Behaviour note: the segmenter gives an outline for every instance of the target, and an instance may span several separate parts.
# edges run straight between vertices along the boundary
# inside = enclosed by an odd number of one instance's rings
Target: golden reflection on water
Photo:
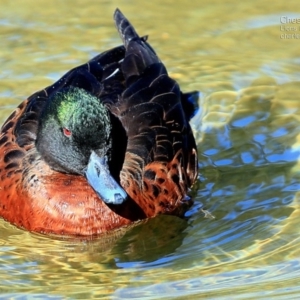
[[[141,35],[149,34],[151,43],[175,79],[179,81],[184,91],[201,90],[200,110],[193,121],[198,143],[200,163],[200,179],[193,190],[195,205],[189,213],[188,221],[162,216],[130,228],[123,229],[97,241],[79,241],[45,237],[24,232],[0,220],[0,289],[2,294],[9,296],[36,294],[41,298],[60,299],[66,297],[82,299],[101,298],[123,299],[130,298],[156,299],[176,297],[180,299],[205,297],[214,298],[225,298],[229,296],[295,298],[300,295],[298,284],[300,275],[299,204],[300,104],[299,100],[300,90],[299,79],[300,71],[299,48],[300,39],[280,37],[288,33],[286,26],[281,27],[280,16],[300,17],[299,1],[274,1],[271,6],[267,0],[245,1],[170,1],[159,2],[117,1],[44,1],[35,2],[28,0],[15,2],[2,0],[0,14],[1,62],[0,83],[0,119],[2,124],[14,107],[33,92],[50,84],[70,69],[86,61],[99,52],[121,43],[111,20],[114,9],[118,7],[128,16]],[[215,220],[205,219],[199,210],[203,204],[215,215]],[[300,31],[299,25],[289,24],[293,27]]]

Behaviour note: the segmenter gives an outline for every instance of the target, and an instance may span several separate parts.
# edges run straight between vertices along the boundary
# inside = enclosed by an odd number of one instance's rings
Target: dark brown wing
[[[120,11],[116,10],[114,17],[116,25],[124,44],[125,50],[124,60],[120,63],[121,72],[125,81],[125,89],[119,97],[118,103],[110,108],[112,113],[118,117],[127,134],[127,147],[123,166],[120,177],[121,183],[128,193],[149,217],[161,213],[181,214],[188,207],[181,200],[187,199],[186,194],[188,189],[194,182],[197,175],[197,152],[194,138],[188,121],[192,117],[194,110],[189,100],[196,93],[182,94],[177,83],[169,77],[166,69],[146,40],[139,37],[132,26]]]
[[[180,152],[180,161],[178,162],[181,166],[183,170],[188,176],[184,186],[190,186],[194,181],[197,174],[197,161],[196,146],[188,120],[192,115],[192,110],[187,100],[190,94],[182,94],[177,83],[168,76],[166,69],[153,50],[144,38],[139,37],[132,26],[120,11],[116,10],[114,17],[119,32],[125,47],[125,57],[121,64],[122,73],[126,82],[126,89],[123,93],[119,102],[112,110],[120,119],[128,135],[128,143],[127,150],[130,154],[132,160],[131,165],[128,160],[126,172],[131,173],[131,176],[138,180],[142,179],[143,173],[143,167],[153,162],[168,163]],[[185,112],[182,101],[187,108]],[[147,178],[147,173],[143,175]]]

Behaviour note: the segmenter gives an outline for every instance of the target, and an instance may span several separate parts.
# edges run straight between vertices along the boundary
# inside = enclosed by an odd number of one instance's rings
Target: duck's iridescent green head
[[[36,145],[38,151],[51,168],[57,171],[67,173],[85,175],[88,181],[104,202],[117,204],[123,202],[126,197],[125,191],[121,188],[110,174],[108,166],[108,162],[111,156],[112,138],[111,134],[112,128],[110,114],[106,106],[101,103],[99,99],[82,89],[74,87],[69,87],[56,93],[50,97],[41,114],[40,122],[37,136]]]

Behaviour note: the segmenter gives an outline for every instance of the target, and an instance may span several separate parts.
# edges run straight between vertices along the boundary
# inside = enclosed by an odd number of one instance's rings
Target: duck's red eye
[[[68,137],[69,137],[73,134],[72,133],[69,129],[64,127],[63,130],[64,135]]]

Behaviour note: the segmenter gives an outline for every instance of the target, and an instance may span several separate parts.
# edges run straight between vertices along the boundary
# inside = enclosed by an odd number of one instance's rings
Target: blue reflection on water
[[[244,164],[249,164],[254,162],[254,158],[252,154],[250,153],[252,152],[242,152],[241,154],[241,158]]]
[[[122,268],[136,268],[140,267],[145,268],[149,268],[153,267],[162,266],[167,267],[168,265],[172,265],[173,262],[181,257],[185,256],[183,255],[173,255],[163,257],[153,261],[150,262],[140,261],[120,262],[117,257],[115,260],[116,264],[117,267]]]
[[[266,135],[264,134],[254,134],[253,136],[253,140],[258,143],[261,144],[265,144],[266,139]]]
[[[300,155],[300,152],[298,151],[294,151],[291,149],[287,149],[282,153],[277,153],[271,154],[266,156],[266,158],[270,163],[285,162],[290,162],[297,161]]]
[[[217,166],[220,166],[233,165],[233,161],[234,163],[233,159],[222,159],[217,161],[216,161],[213,163]]]
[[[232,122],[232,126],[237,127],[244,127],[250,124],[255,121],[256,121],[256,117],[252,115],[248,116],[234,121]]]
[[[272,137],[280,137],[288,134],[288,130],[284,127],[281,127],[279,128],[272,133],[271,134]]]
[[[218,149],[212,148],[210,149],[208,149],[204,151],[203,152],[204,155],[208,155],[209,156],[217,154],[219,151]]]
[[[243,268],[243,265],[237,265],[237,269],[228,271],[224,270],[221,274],[217,273],[210,275],[203,275],[192,278],[185,278],[181,280],[162,282],[158,283],[154,279],[150,284],[139,286],[134,286],[136,282],[134,282],[129,286],[117,289],[111,299],[169,299],[173,298],[193,296],[197,299],[204,298],[210,298],[210,292],[215,294],[218,290],[220,293],[218,299],[228,299],[233,298],[232,292],[235,287],[238,292],[237,296],[241,299],[254,299],[259,298],[263,295],[270,299],[279,295],[281,299],[289,298],[287,295],[287,287],[281,284],[275,284],[279,282],[284,282],[289,278],[300,278],[300,268],[298,260],[294,259],[287,262],[283,262],[275,265],[262,266],[258,265],[254,268]],[[275,282],[273,292],[268,291],[265,295],[262,288],[257,290],[251,289],[252,285],[264,282],[272,285],[272,281]],[[300,288],[293,287],[294,292],[300,292]]]

